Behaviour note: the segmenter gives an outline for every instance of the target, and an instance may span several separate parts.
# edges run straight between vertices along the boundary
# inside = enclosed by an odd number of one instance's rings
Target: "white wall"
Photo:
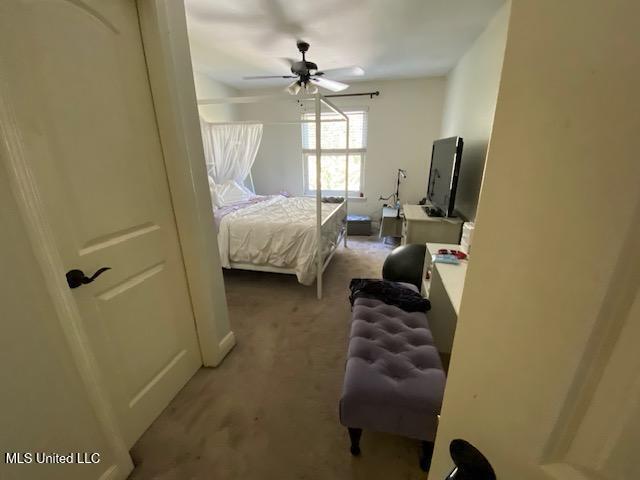
[[[464,140],[464,144],[458,188],[456,196],[456,209],[467,219],[474,219],[484,166],[488,143],[492,128],[506,41],[510,6],[508,1],[496,14],[486,29],[478,38],[447,77],[447,84],[442,133],[442,137],[461,136]]]
[[[427,181],[432,142],[440,136],[445,86],[444,76],[416,79],[354,83],[345,93],[353,93],[380,90],[380,97],[352,97],[344,99],[330,99],[339,106],[365,106],[369,107],[368,150],[366,159],[364,192],[366,200],[356,200],[350,203],[350,212],[370,214],[375,218],[379,217],[382,203],[378,198],[381,194],[387,196],[395,191],[395,180],[398,167],[407,169],[408,177],[401,186],[401,202],[416,203],[426,195]],[[301,131],[299,125],[265,125],[263,139],[253,170],[253,174],[257,192],[263,194],[273,194],[285,189],[295,195],[303,195],[303,166],[301,148]],[[292,97],[291,102],[244,105],[239,108],[240,118],[247,120],[295,120],[300,118],[300,108]],[[282,92],[281,89],[243,91],[247,95]]]
[[[197,100],[237,96],[239,91],[229,86],[214,80],[205,73],[194,70],[194,81]],[[216,122],[236,120],[237,111],[235,105],[231,104],[221,104],[219,105],[205,105],[199,106],[200,115],[206,120],[210,122]]]

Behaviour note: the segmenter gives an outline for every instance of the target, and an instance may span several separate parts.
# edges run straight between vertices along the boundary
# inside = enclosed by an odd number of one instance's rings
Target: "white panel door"
[[[79,269],[89,276],[102,267],[111,267],[92,283],[73,290],[87,330],[128,444],[132,445],[201,364],[194,323],[169,192],[145,62],[135,1],[129,0],[13,0],[0,5],[0,50],[6,93],[11,98],[27,150],[27,157],[56,239],[58,249],[67,269]]]
[[[548,0],[526,1],[514,0],[495,116],[476,221],[476,230],[458,319],[430,480],[442,480],[453,466],[448,450],[451,440],[461,438],[471,442],[487,456],[500,480],[640,480],[640,350],[640,168],[637,140],[640,129],[640,64],[638,60],[640,3],[622,0]]]

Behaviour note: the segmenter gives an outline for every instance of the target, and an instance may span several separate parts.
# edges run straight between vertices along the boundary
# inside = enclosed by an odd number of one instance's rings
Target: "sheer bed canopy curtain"
[[[242,184],[248,175],[255,160],[262,136],[263,126],[259,124],[226,124],[222,125],[212,124],[200,118],[201,128],[208,175],[213,179],[216,184],[221,184],[229,180],[234,180]]]

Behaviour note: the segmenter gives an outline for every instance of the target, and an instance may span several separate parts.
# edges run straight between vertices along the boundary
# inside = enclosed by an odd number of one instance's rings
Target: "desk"
[[[427,242],[440,242],[450,244],[458,244],[460,240],[461,232],[463,221],[459,218],[429,217],[425,212],[423,206],[406,204],[403,207],[404,220],[402,230],[402,244],[413,244],[418,243],[423,244]]]
[[[383,207],[382,211],[382,215],[380,227],[379,237],[381,238],[389,236],[396,237],[402,237],[402,218],[398,218],[397,213],[398,213],[397,209],[389,207]]]
[[[432,264],[432,256],[441,248],[460,250],[460,246],[455,244],[426,243],[427,250],[425,258],[422,292],[424,296],[428,297],[431,303],[431,309],[427,314],[429,325],[433,335],[435,344],[440,353],[451,353],[452,346],[456,328],[467,268],[467,260],[461,261],[458,265],[438,263]],[[430,272],[430,281],[425,278],[427,272]]]

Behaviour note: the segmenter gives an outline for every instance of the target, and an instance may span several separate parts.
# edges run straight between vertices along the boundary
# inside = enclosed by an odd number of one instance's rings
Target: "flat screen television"
[[[443,216],[448,217],[453,216],[454,210],[455,198],[463,146],[463,139],[460,137],[452,137],[438,140],[433,143],[427,194],[427,202],[429,209],[427,213],[432,216]]]

